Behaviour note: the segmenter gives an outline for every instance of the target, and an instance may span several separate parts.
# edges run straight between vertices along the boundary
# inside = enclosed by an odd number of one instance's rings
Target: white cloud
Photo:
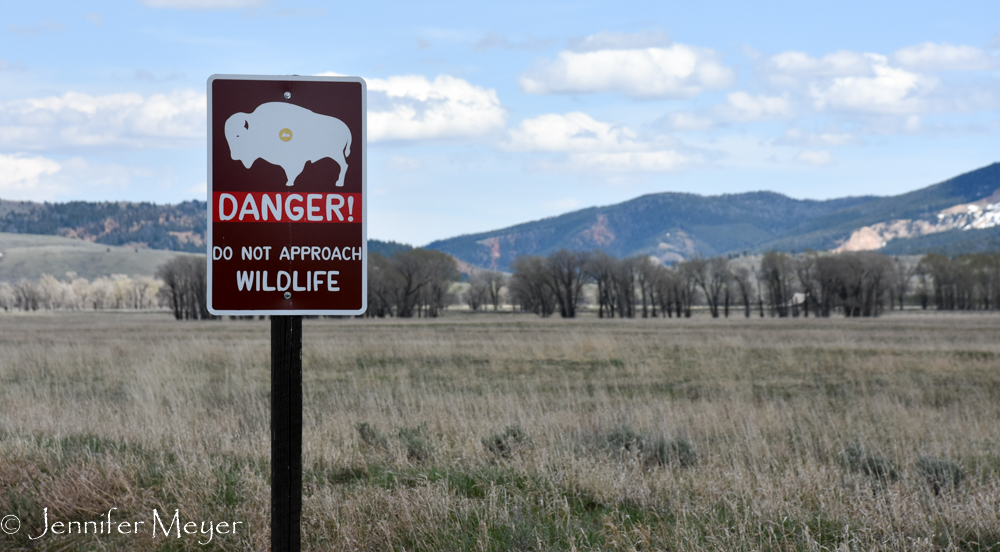
[[[668,47],[672,44],[669,36],[664,32],[657,30],[650,30],[631,33],[600,32],[583,38],[570,41],[570,49],[578,52],[606,50],[641,49],[655,47]]]
[[[9,198],[24,192],[30,192],[37,189],[42,178],[53,175],[61,170],[60,164],[56,161],[39,156],[29,156],[22,154],[4,155],[0,153],[0,193]]]
[[[692,132],[711,130],[722,124],[731,123],[744,123],[791,117],[793,113],[791,102],[787,93],[780,96],[751,95],[743,91],[728,93],[725,103],[703,110],[699,113],[685,112],[668,113],[656,124],[671,131]]]
[[[509,149],[521,151],[572,152],[587,151],[616,151],[642,149],[644,144],[638,143],[636,133],[627,128],[595,120],[586,113],[572,112],[565,114],[545,114],[535,118],[522,121],[518,127],[510,131]]]
[[[834,159],[828,151],[824,150],[803,150],[794,158],[799,162],[816,166],[826,166],[834,164]]]
[[[872,62],[886,59],[882,56],[846,51],[839,51],[828,54],[820,58],[816,58],[802,52],[788,51],[770,57],[764,64],[764,68],[767,73],[780,76],[820,76],[827,77],[860,76],[872,75]]]
[[[196,9],[203,10],[244,8],[259,7],[266,4],[268,0],[143,0],[143,4],[148,7],[157,8],[186,9]]]
[[[730,121],[737,122],[745,122],[787,117],[791,116],[792,111],[788,95],[778,96],[772,96],[760,95],[754,96],[742,91],[727,94],[727,102],[718,109],[719,115]]]
[[[534,94],[565,94],[615,92],[638,98],[677,97],[692,97],[705,90],[729,87],[735,80],[735,73],[720,62],[714,50],[673,43],[673,46],[620,49],[602,49],[590,51],[564,51],[559,53],[556,60],[543,62],[518,78],[523,92]],[[594,39],[595,44],[608,42]]]
[[[139,94],[129,93],[95,96],[70,91],[60,96],[26,99],[0,103],[0,149],[19,151],[45,151],[86,148],[123,148],[132,149],[189,146],[202,142],[205,136],[206,99],[204,94],[190,90],[181,90],[168,95],[161,94],[145,97]]]
[[[853,134],[841,132],[830,132],[808,133],[799,128],[792,127],[785,130],[782,136],[777,139],[775,143],[781,145],[801,145],[824,146],[836,146],[854,143],[859,141]]]
[[[56,178],[69,188],[114,189],[122,190],[126,189],[136,180],[154,178],[159,174],[148,167],[110,163],[99,163],[83,157],[74,157],[61,162],[62,170]]]
[[[80,156],[58,161],[42,156],[15,153],[11,155],[0,154],[0,196],[6,199],[51,200],[61,201],[120,195],[138,181],[153,179],[158,174],[146,167],[93,162]]]
[[[830,82],[813,84],[810,88],[810,93],[813,98],[815,108],[822,111],[827,109],[862,112],[896,114],[914,113],[926,107],[920,95],[936,86],[936,80],[901,69],[889,66],[883,57],[872,64],[873,77],[852,76],[835,78]]]
[[[474,85],[465,80],[441,74],[432,81],[421,75],[391,76],[386,79],[366,79],[369,93],[368,136],[370,141],[389,140],[410,140],[460,138],[480,136],[500,130],[505,126],[507,114],[502,107],[495,91]]]
[[[959,87],[942,86],[942,80],[928,73],[940,71],[987,71],[997,66],[996,60],[983,50],[969,46],[927,42],[898,50],[890,56],[873,53],[838,51],[816,58],[802,52],[788,51],[772,56],[761,62],[758,67],[773,85],[811,98],[813,107],[819,111],[832,111],[899,116],[932,112],[975,111],[977,105],[993,106],[992,94],[982,92],[990,88],[970,87],[965,83]]]
[[[710,130],[716,127],[716,122],[710,118],[687,112],[676,112],[666,115],[661,121],[663,126],[670,130],[682,132],[694,132]]]
[[[572,112],[565,114],[545,114],[535,118],[525,120],[509,132],[509,141],[503,145],[508,149],[519,151],[562,153],[568,154],[557,160],[546,160],[537,165],[548,171],[563,172],[599,171],[607,173],[636,172],[661,172],[675,170],[691,161],[688,157],[676,151],[667,144],[643,141],[629,128],[596,120],[583,112]]]
[[[898,50],[892,56],[892,60],[897,64],[905,68],[921,71],[944,71],[948,70],[965,71],[988,70],[995,66],[995,61],[985,51],[971,46],[963,45],[956,46],[946,43],[937,44],[926,42]]]
[[[690,158],[676,151],[667,150],[665,151],[628,152],[576,154],[571,154],[566,165],[578,169],[594,169],[606,172],[667,172],[677,170],[690,163]]]

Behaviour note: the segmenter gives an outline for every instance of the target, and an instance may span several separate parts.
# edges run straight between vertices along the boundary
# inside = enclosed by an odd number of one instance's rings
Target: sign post
[[[270,427],[271,443],[271,551],[300,551],[300,529],[302,494],[302,367],[301,363],[302,327],[302,316],[271,316],[271,423]]]
[[[215,75],[208,79],[208,310],[215,315],[271,315],[271,542],[273,551],[299,551],[302,490],[302,315],[361,315],[367,306],[366,86],[362,78],[326,77]]]

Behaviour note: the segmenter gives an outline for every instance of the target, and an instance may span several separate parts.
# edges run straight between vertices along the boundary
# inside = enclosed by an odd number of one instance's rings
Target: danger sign
[[[366,88],[363,79],[347,77],[284,77],[216,75],[208,79],[208,308],[213,315],[264,314],[291,315],[311,314],[362,314],[366,306]]]

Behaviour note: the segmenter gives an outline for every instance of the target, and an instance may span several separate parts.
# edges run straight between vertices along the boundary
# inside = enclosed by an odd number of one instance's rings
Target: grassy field
[[[112,246],[57,236],[4,233],[0,232],[0,281],[15,282],[23,277],[35,281],[43,274],[49,274],[61,279],[70,271],[76,272],[78,276],[89,280],[113,274],[125,274],[131,276],[153,276],[158,266],[179,255],[190,254],[171,251]]]
[[[825,319],[557,320],[514,315],[448,316],[434,321],[312,320],[304,321],[304,550],[1000,550],[1000,316],[918,313],[863,320]],[[269,540],[269,322],[254,320],[177,323],[164,314],[61,314],[0,315],[0,516],[17,515],[22,527],[15,535],[0,534],[0,550],[267,550]],[[179,509],[179,525],[194,520],[197,533],[153,537],[154,509],[165,526]],[[93,534],[113,507],[112,521],[144,521],[138,534]],[[69,534],[41,533],[47,522],[72,522]],[[212,536],[197,532],[215,523]]]

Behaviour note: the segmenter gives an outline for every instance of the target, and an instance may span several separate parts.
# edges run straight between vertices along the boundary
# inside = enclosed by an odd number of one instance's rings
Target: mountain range
[[[602,250],[614,256],[650,255],[669,263],[691,257],[755,253],[773,249],[793,252],[805,250],[881,250],[891,254],[918,254],[935,251],[951,254],[981,251],[1000,251],[1000,162],[915,191],[890,197],[867,196],[822,200],[799,200],[768,191],[712,196],[669,192],[650,194],[613,205],[589,208],[497,230],[436,241],[425,247],[445,252],[472,266],[505,270],[515,258],[523,254],[546,255],[559,249],[580,250]]]
[[[757,253],[772,249],[794,252],[805,250],[879,250],[891,254],[921,254],[933,251],[949,254],[1000,250],[1000,163],[996,163],[896,197],[865,196],[823,200],[803,200],[763,191],[712,196],[669,192],[644,195],[618,204],[589,208],[496,230],[435,241],[424,247],[453,255],[462,266],[506,270],[520,254],[545,255],[560,249],[604,251],[614,256],[651,255],[669,264],[689,257]],[[207,205],[202,201],[189,201],[174,205],[120,202],[88,202],[44,203],[0,200],[0,233],[55,235],[134,250],[150,249],[202,253],[205,249]],[[369,251],[389,255],[410,245],[369,240]]]

